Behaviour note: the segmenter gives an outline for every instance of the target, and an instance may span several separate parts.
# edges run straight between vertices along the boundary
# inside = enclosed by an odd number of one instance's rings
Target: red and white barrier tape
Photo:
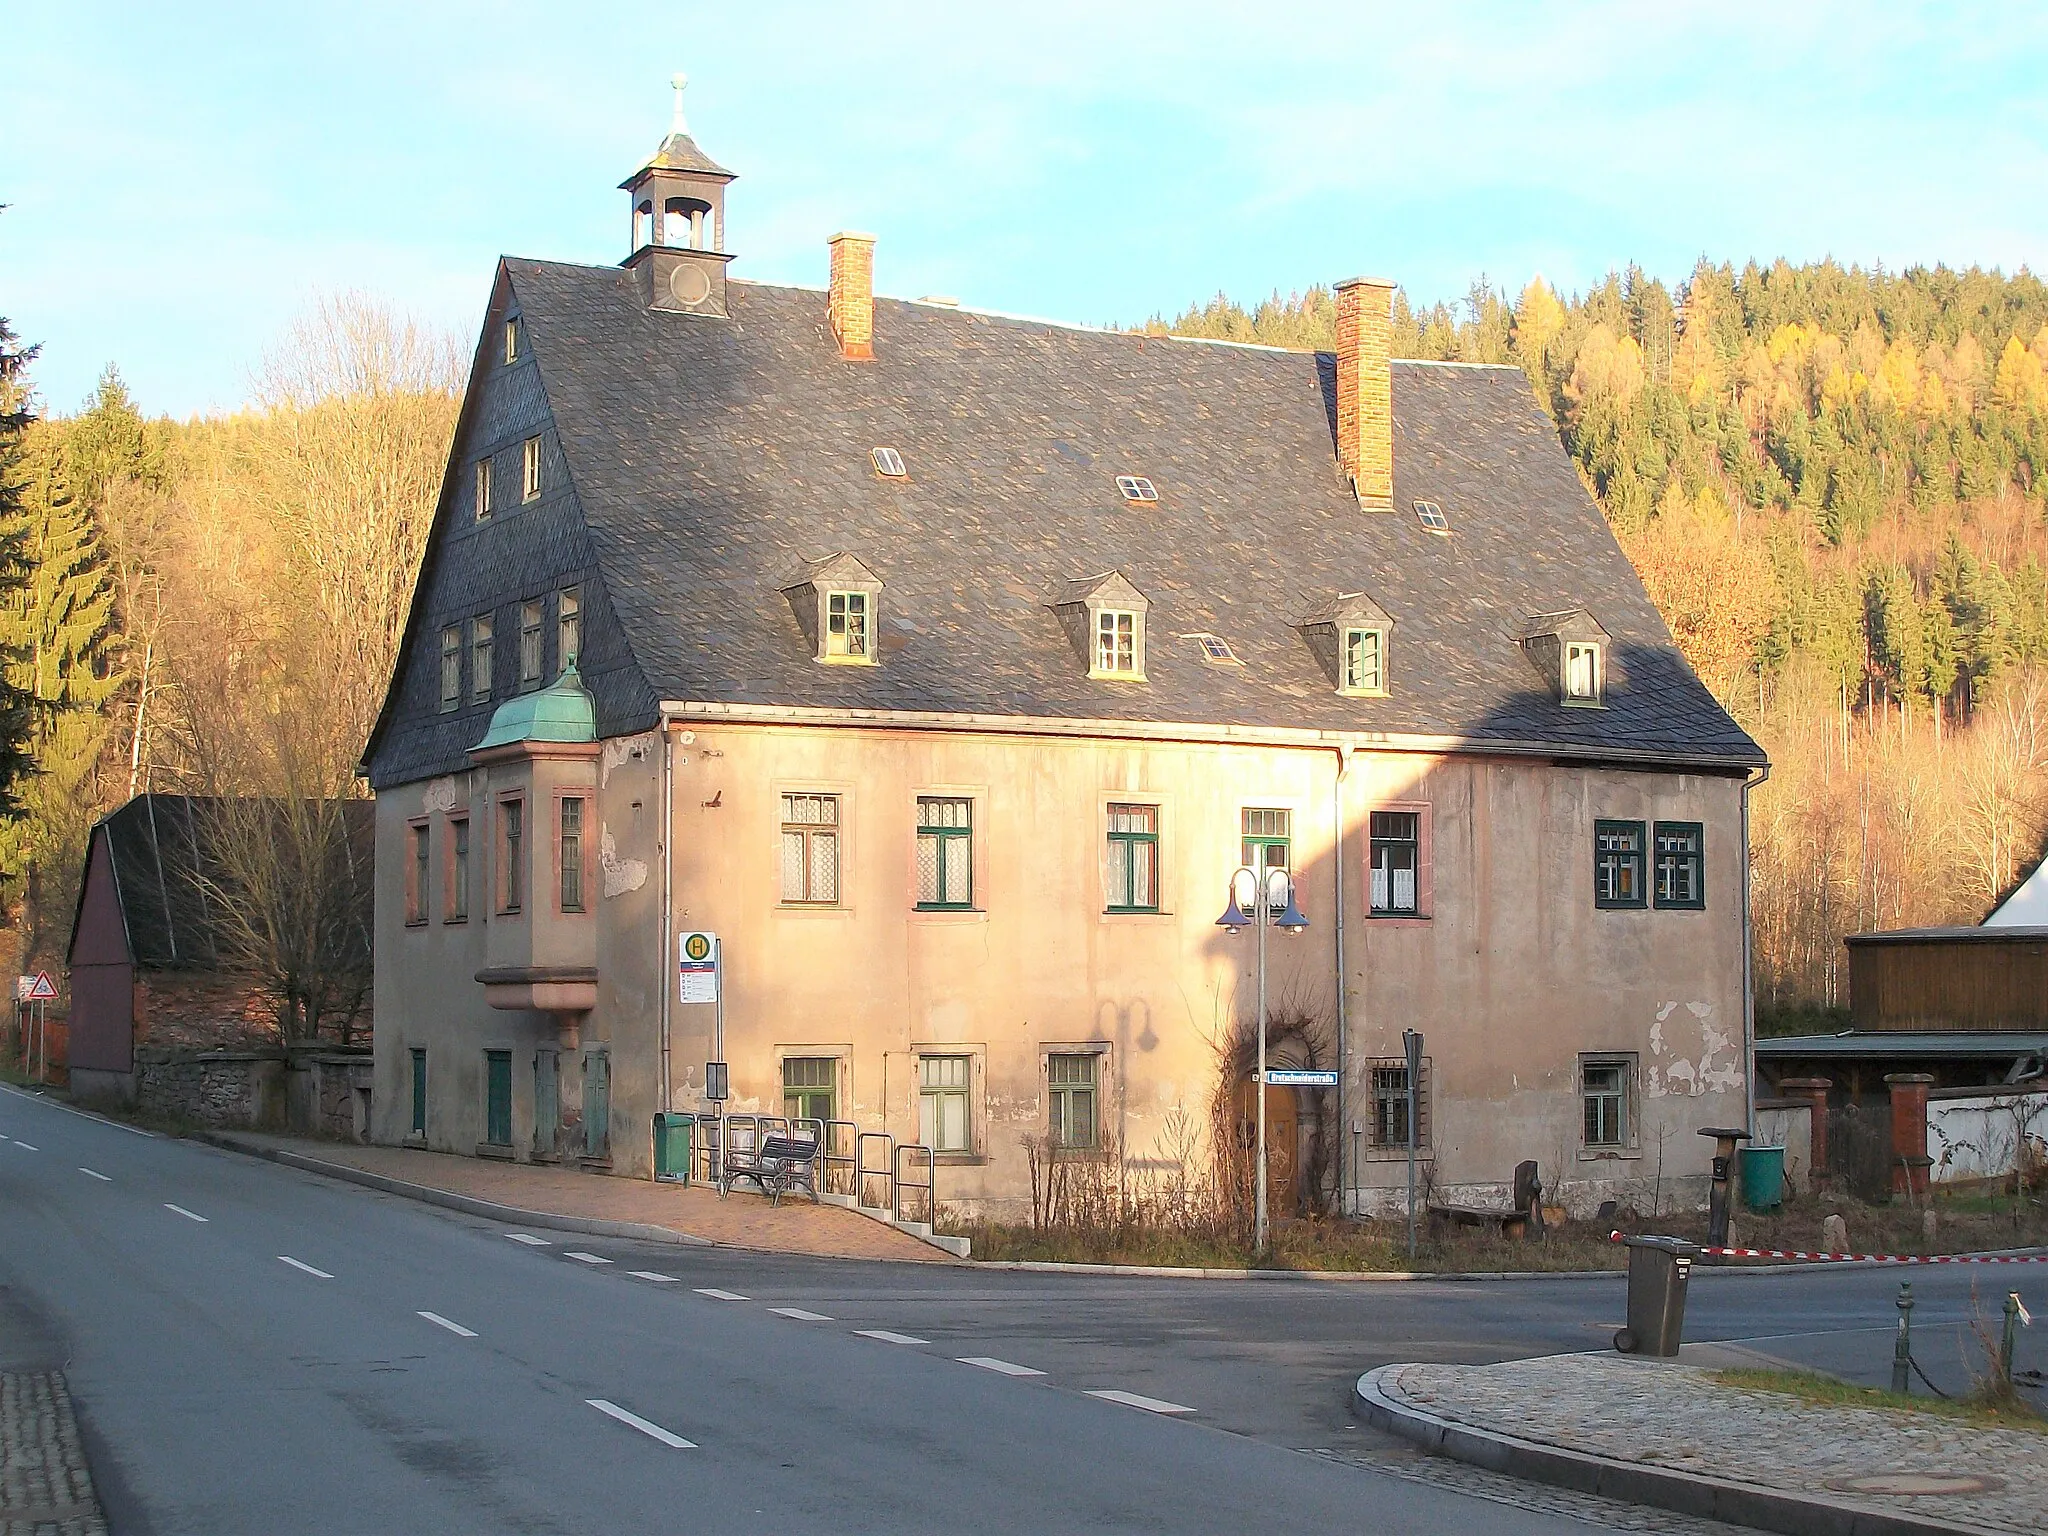
[[[1801,1262],[1856,1262],[1907,1265],[1942,1264],[2008,1264],[2048,1262],[2048,1253],[1999,1255],[1985,1254],[1941,1255],[1914,1255],[1818,1252],[1703,1246],[1700,1250],[1701,1255],[1723,1258],[1768,1259]],[[1617,1231],[1610,1234],[1610,1242],[1621,1243],[1625,1235]]]

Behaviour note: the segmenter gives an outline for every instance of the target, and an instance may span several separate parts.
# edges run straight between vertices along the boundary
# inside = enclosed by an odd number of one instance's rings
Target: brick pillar
[[[843,358],[850,360],[870,360],[873,356],[873,256],[875,236],[851,232],[841,232],[830,237],[830,263],[828,318]]]
[[[1892,1142],[1892,1186],[1895,1193],[1926,1194],[1930,1161],[1926,1152],[1926,1137],[1928,1090],[1934,1080],[1931,1075],[1922,1073],[1895,1073],[1884,1076],[1891,1096]]]
[[[1827,1175],[1828,1115],[1827,1095],[1832,1085],[1831,1080],[1823,1078],[1782,1079],[1778,1085],[1779,1091],[1787,1097],[1805,1097],[1810,1103],[1810,1178],[1816,1184]]]
[[[1353,482],[1361,506],[1390,511],[1393,504],[1393,467],[1390,358],[1392,281],[1375,278],[1353,278],[1337,284],[1337,434],[1340,463]]]

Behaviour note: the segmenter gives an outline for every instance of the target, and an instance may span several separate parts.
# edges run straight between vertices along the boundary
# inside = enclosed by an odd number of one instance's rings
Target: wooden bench
[[[756,1147],[746,1152],[728,1151],[724,1172],[724,1188],[727,1192],[737,1180],[750,1179],[778,1206],[781,1195],[793,1189],[803,1189],[817,1203],[816,1169],[819,1144],[815,1140],[771,1135],[761,1139]]]
[[[1512,1194],[1515,1208],[1504,1210],[1431,1203],[1426,1211],[1432,1220],[1458,1226],[1495,1227],[1503,1237],[1513,1240],[1542,1235],[1546,1229],[1541,1187],[1536,1162],[1524,1161],[1515,1171]]]

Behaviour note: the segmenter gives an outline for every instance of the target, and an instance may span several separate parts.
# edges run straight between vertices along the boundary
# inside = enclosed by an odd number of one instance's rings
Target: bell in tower
[[[620,187],[630,193],[632,212],[632,252],[622,265],[637,275],[643,301],[653,308],[722,317],[727,314],[725,267],[732,257],[725,249],[724,191],[735,175],[707,157],[688,132],[683,109],[684,74],[673,76],[675,102],[672,129],[651,158]]]

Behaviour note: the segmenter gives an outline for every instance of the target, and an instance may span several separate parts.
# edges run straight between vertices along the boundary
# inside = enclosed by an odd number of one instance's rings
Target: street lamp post
[[[1234,936],[1246,926],[1257,927],[1255,953],[1257,1046],[1255,1184],[1255,1248],[1262,1253],[1267,1249],[1269,1236],[1266,1103],[1267,1043],[1267,928],[1275,925],[1290,933],[1299,933],[1309,925],[1296,905],[1292,880],[1287,870],[1267,867],[1267,844],[1255,844],[1253,865],[1238,868],[1230,879],[1226,909],[1216,924]]]

